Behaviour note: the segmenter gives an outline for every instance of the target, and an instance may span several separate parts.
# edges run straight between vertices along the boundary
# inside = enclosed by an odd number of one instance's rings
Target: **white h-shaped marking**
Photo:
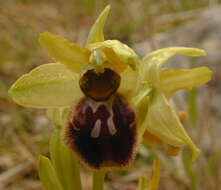
[[[85,113],[87,108],[87,107],[91,107],[93,113],[96,113],[97,109],[102,105],[104,105],[105,106],[107,110],[110,114],[109,118],[107,120],[107,125],[110,135],[115,135],[117,131],[114,123],[113,118],[112,104],[109,104],[105,102],[97,102],[92,100],[88,100],[84,106],[82,111]],[[93,128],[91,132],[91,137],[94,138],[98,138],[100,134],[101,128],[101,121],[99,118],[95,123]]]

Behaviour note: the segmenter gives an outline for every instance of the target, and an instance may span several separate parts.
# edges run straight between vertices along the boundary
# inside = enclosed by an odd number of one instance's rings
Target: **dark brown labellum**
[[[79,82],[81,90],[83,91],[86,96],[91,98],[95,100],[96,101],[104,101],[108,99],[111,95],[115,93],[118,88],[120,84],[120,76],[115,72],[110,69],[105,68],[103,73],[97,73],[93,70],[89,70],[84,73]]]
[[[122,168],[126,167],[130,164],[133,159],[134,155],[137,136],[136,129],[136,122],[135,113],[126,100],[123,96],[116,94],[113,99],[108,102],[97,102],[90,99],[86,97],[82,98],[73,109],[73,112],[70,116],[70,120],[66,128],[65,135],[65,141],[70,148],[89,166],[95,169],[98,169],[102,167],[118,167]]]

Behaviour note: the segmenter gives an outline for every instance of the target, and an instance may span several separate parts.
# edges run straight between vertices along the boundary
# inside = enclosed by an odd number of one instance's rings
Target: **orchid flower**
[[[167,69],[163,71],[161,68],[169,58],[177,54],[192,56],[201,56],[205,55],[205,51],[194,48],[178,47],[171,47],[155,51],[147,55],[141,60],[131,48],[117,40],[104,40],[103,31],[104,25],[111,6],[107,6],[97,19],[89,34],[85,47],[81,47],[62,38],[47,32],[41,34],[39,40],[40,44],[47,49],[50,54],[54,59],[55,63],[41,65],[33,70],[29,73],[24,75],[14,83],[9,91],[10,95],[17,104],[27,107],[47,109],[48,114],[57,126],[62,126],[64,143],[76,154],[79,159],[89,167],[96,170],[109,167],[125,168],[129,166],[134,159],[138,145],[142,143],[143,135],[146,131],[164,143],[176,147],[182,147],[187,145],[191,148],[193,155],[193,160],[198,156],[199,150],[185,131],[174,110],[169,100],[176,91],[181,89],[189,90],[193,87],[203,85],[211,79],[211,71],[205,67],[201,67],[192,69],[178,70]]]

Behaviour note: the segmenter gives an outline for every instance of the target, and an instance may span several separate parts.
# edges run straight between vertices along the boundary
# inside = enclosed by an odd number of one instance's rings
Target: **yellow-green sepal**
[[[63,189],[57,177],[54,169],[50,161],[47,157],[43,156],[39,156],[38,162],[38,166],[39,176],[44,189],[45,190],[66,190],[64,189]]]
[[[47,49],[50,54],[56,61],[57,62],[64,64],[67,68],[76,73],[80,72],[82,68],[83,65],[87,64],[89,60],[90,52],[87,48],[83,48],[75,44],[71,43],[66,40],[61,38],[61,37],[54,35],[48,32],[43,32],[45,33],[40,34],[39,41],[41,45]]]
[[[162,71],[160,74],[160,78],[158,87],[162,90],[166,97],[169,98],[178,90],[191,90],[193,87],[200,86],[206,83],[211,80],[212,75],[212,71],[206,67],[200,67],[198,68],[191,69],[175,70],[171,70],[173,69]]]
[[[143,124],[147,127],[146,129],[153,135],[157,137],[166,144],[168,144],[177,147],[182,147],[185,145],[189,145],[190,148],[192,152],[192,159],[195,160],[198,156],[200,152],[199,150],[193,142],[186,132],[177,115],[172,107],[169,103],[165,96],[164,97],[163,93],[158,90],[152,93],[154,93],[151,103],[148,110],[147,116]]]
[[[60,128],[56,128],[51,138],[50,143],[50,154],[53,166],[55,169],[56,174],[61,183],[62,186],[64,190],[82,190],[80,175],[79,165],[77,157],[74,154],[68,147],[64,145],[62,140],[61,133],[62,129]]]
[[[42,108],[52,108],[70,106],[83,95],[78,84],[79,76],[78,74],[74,74],[63,65],[58,63],[51,63],[49,64],[45,64],[38,67],[33,70],[29,73],[24,75],[17,80],[12,86],[9,91],[9,94],[16,103],[23,106],[27,107]]]
[[[88,38],[86,43],[86,47],[88,47],[89,44],[97,42],[101,42],[104,41],[104,37],[103,32],[104,26],[110,10],[110,5],[107,5],[100,15],[99,16],[94,24],[91,29],[89,33]]]

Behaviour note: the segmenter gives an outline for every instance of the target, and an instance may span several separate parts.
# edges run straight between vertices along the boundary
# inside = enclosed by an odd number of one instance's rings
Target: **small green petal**
[[[63,65],[58,63],[51,63],[49,64],[42,65],[33,70],[29,73],[22,76],[14,83],[9,91],[10,95],[17,104],[28,107],[43,108],[52,108],[70,106],[83,95],[78,84],[79,76],[78,74],[74,74]]]
[[[50,161],[47,157],[43,156],[39,156],[38,163],[39,176],[42,184],[44,188],[44,190],[63,190],[59,181],[57,178],[55,171]]]
[[[194,56],[201,56],[205,55],[205,51],[198,49],[194,48],[180,47],[171,47],[169,48],[161,49],[153,52],[149,54],[143,58],[143,64],[140,65],[140,69],[141,80],[143,81],[147,81],[152,83],[158,81],[159,79],[159,72],[161,67],[165,64],[168,59],[177,54],[183,55]]]
[[[86,44],[86,48],[89,44],[97,42],[101,42],[104,41],[103,29],[107,18],[110,10],[110,5],[108,5],[102,12],[99,16],[94,24],[91,29],[89,33],[88,38]]]
[[[39,41],[41,45],[47,49],[52,57],[58,62],[63,64],[72,71],[75,72],[80,72],[81,69],[83,65],[88,63],[90,52],[90,51],[86,49],[69,42],[66,40],[54,35],[47,32],[40,34],[40,36]]]
[[[177,147],[181,147],[185,145],[185,144],[189,145],[192,151],[192,159],[195,160],[199,154],[199,150],[192,141],[186,132],[181,123],[177,115],[163,94],[159,91],[155,91],[153,97],[153,99],[149,108],[146,120],[143,124],[147,126],[147,130],[153,135],[157,137],[162,141],[167,144]]]
[[[169,98],[178,90],[182,90],[180,89],[186,90],[190,90],[194,87],[202,85],[206,83],[211,80],[212,73],[211,69],[210,71],[207,67],[201,67],[192,69],[174,70],[166,70],[160,73],[160,79],[159,86],[160,88],[164,93],[167,98]]]
[[[106,56],[108,61],[112,63],[113,67],[119,67],[120,72],[121,71],[125,69],[128,65],[134,70],[136,70],[139,63],[138,57],[134,51],[126,45],[117,40],[107,40],[103,42],[99,42],[91,44],[88,47],[90,50],[101,49],[103,50]]]

